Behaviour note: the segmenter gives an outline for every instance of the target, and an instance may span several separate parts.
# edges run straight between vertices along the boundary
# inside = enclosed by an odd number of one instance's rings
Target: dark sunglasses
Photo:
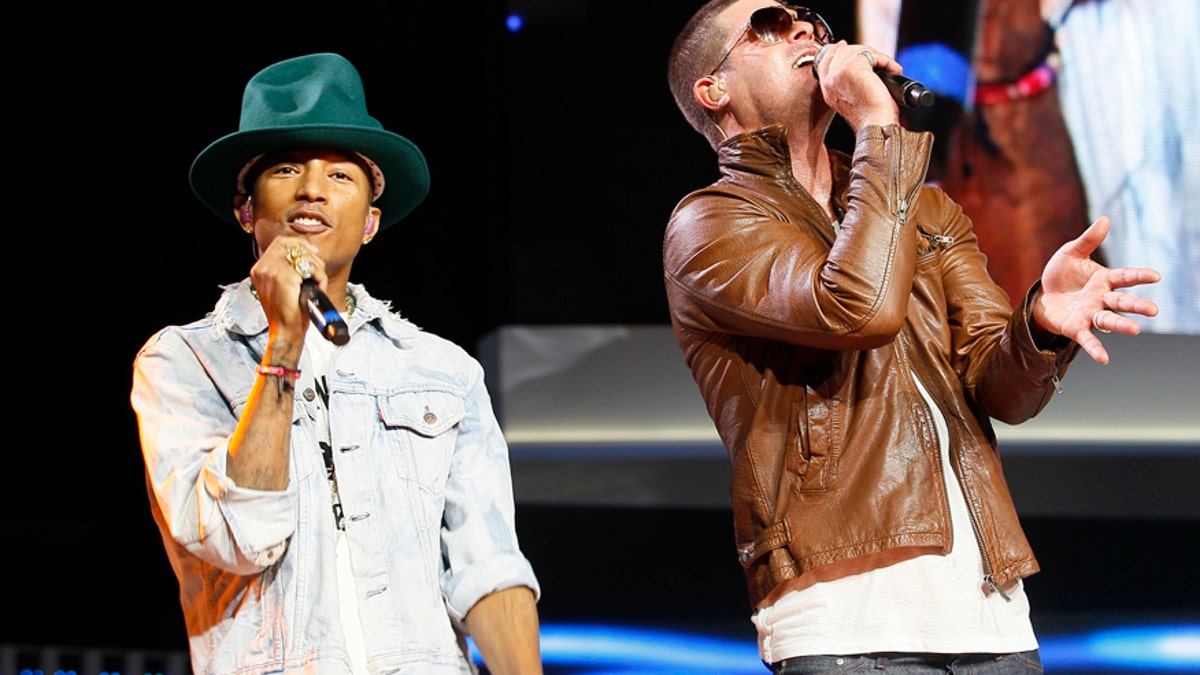
[[[783,42],[791,32],[796,22],[804,22],[813,26],[813,38],[819,44],[828,44],[834,41],[832,32],[825,20],[817,13],[806,7],[786,3],[758,9],[751,14],[749,23],[743,30],[737,39],[724,53],[721,59],[709,74],[715,74],[721,67],[736,47],[750,35],[765,43],[772,44]]]

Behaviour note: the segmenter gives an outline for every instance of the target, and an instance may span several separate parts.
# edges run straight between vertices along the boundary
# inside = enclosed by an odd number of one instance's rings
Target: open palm
[[[1140,331],[1139,324],[1123,314],[1155,316],[1159,309],[1153,301],[1117,290],[1141,284],[1156,283],[1162,276],[1154,269],[1125,267],[1107,268],[1091,258],[1109,232],[1110,220],[1102,215],[1078,237],[1061,246],[1047,262],[1042,275],[1042,292],[1034,307],[1034,319],[1045,329],[1073,340],[1097,362],[1105,365],[1109,360],[1108,353],[1092,330],[1137,335]]]

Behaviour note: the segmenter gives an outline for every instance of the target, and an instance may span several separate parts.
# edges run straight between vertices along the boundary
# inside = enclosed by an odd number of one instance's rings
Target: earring
[[[362,244],[367,244],[373,238],[375,221],[373,216],[368,219],[362,240]]]
[[[253,233],[254,229],[254,220],[250,210],[251,197],[247,197],[247,201],[242,204],[240,212],[240,218],[242,222],[242,229],[247,233]]]
[[[253,232],[253,217],[250,211],[250,206],[252,202],[252,197],[248,197],[241,207],[240,215],[243,227],[247,232]]]

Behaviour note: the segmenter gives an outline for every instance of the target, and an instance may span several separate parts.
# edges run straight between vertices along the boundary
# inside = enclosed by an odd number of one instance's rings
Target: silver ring
[[[868,50],[864,49],[859,51],[858,53],[866,58],[870,64],[871,68],[875,68],[877,64],[876,58],[872,52]]]
[[[1100,327],[1097,320],[1100,314],[1107,310],[1102,309],[1095,312],[1092,317],[1091,322],[1095,329],[1102,333],[1111,333],[1111,331]]]
[[[311,262],[306,258],[301,258],[294,263],[294,269],[305,279],[311,278],[312,274],[312,269]]]

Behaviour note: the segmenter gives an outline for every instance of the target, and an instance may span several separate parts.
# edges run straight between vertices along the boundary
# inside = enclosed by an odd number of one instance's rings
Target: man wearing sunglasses
[[[1159,280],[1157,271],[1140,268],[1106,269],[1089,258],[1108,233],[1105,217],[1059,248],[1017,308],[989,277],[967,215],[937,187],[923,184],[934,138],[902,128],[897,107],[877,71],[902,72],[899,63],[870,46],[841,41],[813,10],[764,0],[712,0],[700,8],[675,39],[667,72],[672,93],[685,118],[716,150],[721,179],[682,198],[672,214],[664,239],[664,278],[675,334],[733,464],[731,494],[736,552],[745,573],[762,659],[776,673],[845,672],[884,669],[890,672],[1030,673],[1042,670],[1022,579],[1039,570],[1005,483],[991,419],[1017,425],[1046,406],[1080,349],[1101,364],[1109,361],[1099,333],[1138,334],[1139,324],[1125,314],[1154,316],[1155,304],[1118,289]],[[824,145],[835,115],[843,117],[855,134],[852,155]]]

